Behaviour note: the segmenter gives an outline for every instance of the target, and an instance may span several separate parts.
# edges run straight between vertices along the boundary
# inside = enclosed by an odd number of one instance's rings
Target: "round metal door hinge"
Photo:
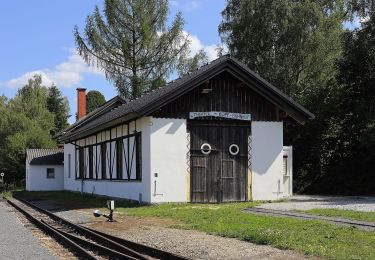
[[[201,150],[202,154],[205,154],[206,155],[210,154],[212,149],[210,144],[207,143],[203,143],[201,146]]]
[[[239,150],[239,146],[235,144],[231,144],[229,147],[229,153],[234,156],[238,154],[240,149]]]

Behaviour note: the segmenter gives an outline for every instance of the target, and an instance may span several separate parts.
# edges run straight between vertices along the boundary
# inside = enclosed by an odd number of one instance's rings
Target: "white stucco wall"
[[[26,191],[43,191],[64,190],[64,165],[30,165],[26,164]],[[47,168],[55,168],[55,178],[47,178]]]
[[[151,140],[150,144],[151,158],[151,202],[186,202],[187,198],[186,195],[188,186],[186,183],[186,179],[187,165],[186,158],[188,150],[187,139],[187,134],[186,119],[174,119],[152,118],[151,130]]]
[[[252,124],[252,142],[251,146],[252,148],[251,152],[252,162],[252,200],[275,200],[283,197],[283,178],[282,174],[283,152],[283,122],[260,122],[254,121]]]
[[[149,116],[137,121],[137,130],[142,132],[142,181],[121,181],[99,180],[76,180],[75,175],[75,148],[73,144],[65,144],[64,147],[64,189],[67,190],[79,192],[90,193],[134,200],[138,201],[141,195],[143,202],[151,202],[150,179],[150,131],[151,119]],[[69,178],[69,171],[68,158],[70,153],[71,155],[71,173]],[[129,130],[134,131],[134,128]]]
[[[188,167],[186,157],[188,152],[186,119],[169,119],[146,117],[137,122],[137,130],[142,132],[142,181],[133,181],[87,180],[75,180],[75,147],[71,144],[64,144],[64,189],[79,192],[91,193],[135,200],[139,200],[141,193],[142,201],[154,203],[165,202],[186,202],[189,187],[186,176]],[[258,122],[254,121],[252,125],[251,151],[252,165],[252,200],[271,200],[283,198],[283,174],[282,170],[283,164],[283,122]],[[69,178],[69,153],[71,157]]]

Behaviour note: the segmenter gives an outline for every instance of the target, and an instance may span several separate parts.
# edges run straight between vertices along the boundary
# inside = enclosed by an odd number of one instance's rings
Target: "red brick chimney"
[[[86,89],[84,88],[77,88],[77,120],[78,120],[84,116],[86,115]]]

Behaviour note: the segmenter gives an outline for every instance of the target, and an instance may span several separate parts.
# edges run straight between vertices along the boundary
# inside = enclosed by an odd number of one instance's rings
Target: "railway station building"
[[[292,195],[292,148],[283,146],[283,121],[290,120],[303,124],[315,116],[233,57],[226,55],[162,87],[149,92],[136,99],[127,102],[119,97],[113,98],[94,111],[86,115],[86,104],[85,89],[77,89],[78,101],[78,121],[58,135],[58,140],[64,144],[64,168],[63,189],[72,191],[104,195],[151,203],[172,202],[203,202],[213,203],[235,201],[262,200],[274,200]]]

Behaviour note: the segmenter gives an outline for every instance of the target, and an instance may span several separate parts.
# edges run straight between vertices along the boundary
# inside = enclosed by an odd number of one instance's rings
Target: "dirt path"
[[[288,250],[281,250],[268,246],[255,244],[235,239],[209,235],[203,232],[170,228],[169,227],[178,223],[171,220],[167,220],[155,218],[140,218],[117,215],[117,223],[109,223],[102,220],[85,224],[85,225],[123,238],[182,255],[194,259],[289,259],[318,259],[310,257]]]

